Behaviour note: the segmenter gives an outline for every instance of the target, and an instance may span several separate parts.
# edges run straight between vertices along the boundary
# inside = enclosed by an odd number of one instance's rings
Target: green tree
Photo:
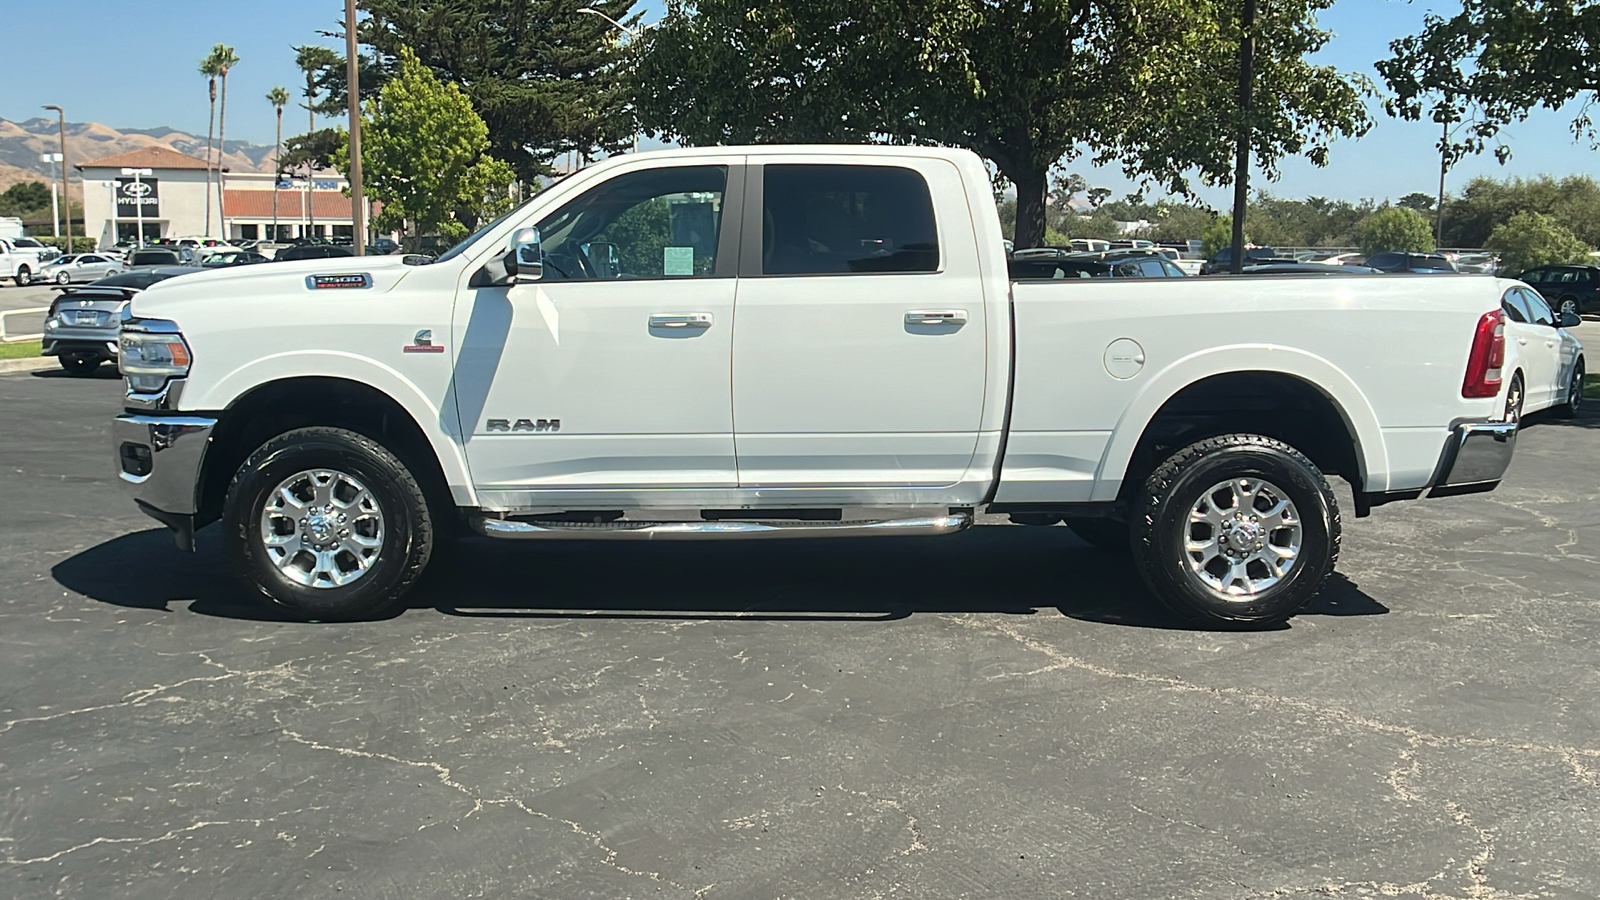
[[[1202,242],[1201,254],[1207,258],[1211,258],[1222,250],[1231,246],[1232,236],[1232,216],[1218,216],[1207,226],[1203,229],[1200,235]],[[1248,245],[1252,241],[1247,233],[1244,241]]]
[[[1432,195],[1420,192],[1412,192],[1403,196],[1396,201],[1397,206],[1422,212],[1428,212],[1434,209],[1436,198]]]
[[[281,176],[284,170],[282,162],[282,151],[283,147],[282,130],[283,109],[291,100],[287,89],[281,86],[275,86],[264,96],[274,108],[276,115],[276,133],[274,149],[274,176]],[[270,239],[274,241],[278,240],[278,212],[279,192],[274,188],[273,197],[272,228]]]
[[[1595,65],[1594,49],[1600,42],[1600,9],[1590,0],[1464,0],[1460,12],[1450,18],[1426,13],[1421,33],[1390,42],[1391,57],[1377,63],[1377,69],[1396,96],[1387,104],[1392,114],[1415,121],[1431,110],[1434,121],[1464,118],[1469,126],[1458,143],[1462,152],[1480,152],[1509,123],[1522,120],[1536,107],[1558,108],[1572,99],[1584,98],[1572,123],[1574,134],[1595,143],[1596,133],[1589,111],[1600,95],[1600,68]],[[1501,144],[1495,151],[1502,162],[1509,156],[1509,148]]]
[[[292,136],[284,143],[284,150],[279,159],[279,175],[292,173],[307,169],[308,178],[310,172],[331,167],[336,154],[347,140],[340,130],[332,128],[322,128],[303,135]]]
[[[1431,225],[1425,217],[1416,210],[1402,207],[1387,207],[1374,212],[1361,223],[1358,230],[1358,239],[1361,252],[1368,255],[1389,251],[1429,252],[1435,248]]]
[[[1182,194],[1195,174],[1209,184],[1231,180],[1234,126],[1240,122],[1234,78],[1240,29],[1235,4],[1221,0],[896,0],[864,4],[850,0],[700,0],[671,4],[661,25],[645,34],[637,78],[640,114],[648,127],[688,144],[794,141],[880,141],[963,146],[985,156],[1018,191],[1016,244],[1033,247],[1045,237],[1048,172],[1089,144],[1096,162],[1120,161],[1130,175],[1157,181]],[[1304,61],[1328,39],[1313,17],[1332,0],[1286,0],[1269,5],[1256,30],[1259,104],[1251,113],[1252,144],[1259,164],[1271,174],[1284,155],[1303,153],[1320,164],[1332,136],[1363,132],[1367,121],[1359,85],[1336,71]]]
[[[218,213],[224,236],[227,236],[227,222],[225,201],[224,170],[222,159],[225,155],[226,88],[229,71],[241,61],[233,48],[220,43],[214,46],[212,54],[218,64],[221,88],[218,111],[218,152],[217,175]]]
[[[375,100],[368,101],[362,121],[364,178],[367,195],[385,205],[373,225],[379,231],[408,226],[411,234],[461,237],[476,218],[504,209],[509,202],[508,190],[514,174],[507,164],[485,153],[489,144],[486,124],[457,85],[442,82],[406,48],[400,48],[396,75],[385,85]],[[336,166],[348,171],[349,153],[346,140],[334,154]]]
[[[1484,246],[1500,253],[1501,271],[1508,274],[1516,274],[1533,267],[1552,264],[1589,261],[1591,248],[1550,216],[1534,211],[1519,212],[1493,230]]]
[[[208,78],[210,109],[208,116],[208,125],[206,166],[205,235],[211,235],[211,205],[212,195],[214,130],[217,95],[217,80],[221,72],[221,62],[215,49],[199,62],[199,72]]]
[[[306,79],[303,95],[305,99],[303,106],[308,112],[308,131],[300,142],[302,151],[295,164],[307,165],[306,176],[308,183],[312,180],[316,169],[326,167],[333,149],[339,142],[335,133],[328,129],[326,135],[318,137],[315,120],[320,108],[318,100],[321,81],[327,69],[338,61],[338,56],[330,48],[314,45],[294,47],[296,67],[300,68]],[[309,228],[315,231],[314,207],[308,198],[306,208]],[[291,157],[295,156],[296,139],[291,138],[288,145]],[[326,149],[330,156],[318,156],[314,149]]]
[[[1587,175],[1573,175],[1558,179],[1547,175],[1531,178],[1474,178],[1463,187],[1459,196],[1447,199],[1442,243],[1447,246],[1466,247],[1484,246],[1491,232],[1519,212],[1534,211],[1546,213],[1589,245],[1600,245],[1600,182]]]
[[[0,215],[17,216],[49,207],[51,199],[50,185],[42,181],[24,181],[13,185],[0,194]]]
[[[550,161],[570,151],[585,159],[624,150],[634,142],[636,118],[630,102],[632,43],[601,17],[579,11],[590,7],[633,29],[640,23],[632,0],[361,0],[368,17],[360,24],[360,41],[392,60],[405,46],[443,79],[459,83],[488,126],[493,154],[509,163],[525,183],[552,172]]]

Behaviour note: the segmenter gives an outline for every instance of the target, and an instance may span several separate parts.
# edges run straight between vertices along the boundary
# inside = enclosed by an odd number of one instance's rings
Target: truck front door
[[[736,486],[730,376],[738,228],[723,221],[737,215],[742,157],[696,159],[696,165],[657,161],[619,172],[531,224],[540,228],[545,254],[542,280],[508,287],[469,288],[456,310],[455,331],[459,345],[455,392],[472,478],[485,504],[495,508],[553,507],[619,509],[660,503],[660,492]]]
[[[974,231],[964,201],[936,210],[932,197],[965,198],[959,169],[943,159],[881,157],[839,165],[837,158],[796,156],[749,167],[733,358],[733,408],[741,490],[774,491],[833,487],[868,490],[871,499],[894,505],[936,501],[965,474],[975,455],[986,391],[986,322]]]

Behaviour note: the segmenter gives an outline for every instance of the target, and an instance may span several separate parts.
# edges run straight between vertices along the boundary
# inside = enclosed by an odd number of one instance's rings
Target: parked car
[[[1462,253],[1456,260],[1458,271],[1466,273],[1483,274],[1494,274],[1498,272],[1501,258],[1495,253]]]
[[[1582,322],[1576,312],[1555,312],[1536,291],[1520,284],[1505,290],[1502,300],[1506,352],[1502,367],[1507,384],[1504,416],[1507,421],[1517,421],[1522,414],[1552,408],[1563,417],[1573,417],[1582,407],[1586,366],[1581,343],[1566,330]]]
[[[1434,274],[1458,273],[1457,265],[1445,255],[1436,253],[1414,253],[1393,251],[1373,254],[1365,262],[1365,266],[1389,273]]]
[[[392,239],[387,237],[378,237],[373,239],[367,248],[369,255],[388,255],[394,253],[400,249],[400,245]]]
[[[205,268],[222,268],[259,263],[270,261],[264,255],[246,250],[226,250],[213,253],[205,258],[200,265]]]
[[[1033,251],[1018,251],[1009,263],[1010,276],[1016,280],[1078,278],[1159,278],[1186,277],[1184,272],[1173,262],[1164,256],[1148,251],[1120,251],[1098,254],[1082,254],[1062,253],[1052,256],[1037,252],[1048,248],[1037,248]]]
[[[45,244],[36,239],[24,236],[10,239],[17,249],[34,252],[42,262],[47,263],[59,257],[63,251],[59,248]]]
[[[94,253],[71,254],[60,257],[43,266],[37,276],[40,280],[64,284],[79,282],[90,282],[103,277],[123,271],[125,267],[121,261],[113,256]]]
[[[424,265],[403,256],[288,266],[251,266],[174,278],[135,297],[120,337],[126,411],[114,421],[111,459],[125,488],[190,551],[196,529],[220,518],[226,562],[258,592],[294,616],[323,621],[384,616],[423,574],[437,529],[458,521],[497,541],[936,536],[968,529],[984,513],[1019,515],[1041,524],[1066,520],[1104,546],[1131,552],[1152,593],[1184,616],[1219,627],[1269,627],[1300,612],[1334,569],[1342,518],[1325,472],[1351,481],[1357,517],[1379,503],[1496,487],[1510,461],[1518,425],[1500,421],[1501,279],[1279,278],[1277,285],[1183,278],[1008,279],[989,172],[977,154],[947,147],[686,147],[612,157],[565,178]],[[670,204],[674,212],[640,228],[635,210]],[[1078,561],[1039,560],[1057,566],[1063,592]]]
[[[1187,276],[1198,276],[1204,260],[1174,248],[1162,246],[1153,248],[1149,251],[1167,259],[1175,265]]]
[[[1244,266],[1241,275],[1294,275],[1317,276],[1344,276],[1382,274],[1379,270],[1367,266],[1351,265],[1330,265],[1314,262],[1306,263],[1272,263]]]
[[[1244,252],[1244,261],[1246,265],[1259,265],[1271,263],[1285,263],[1292,264],[1297,261],[1292,258],[1283,256],[1273,247],[1245,247]],[[1207,275],[1231,271],[1232,257],[1232,247],[1224,247],[1202,264],[1199,275]]]
[[[273,257],[273,261],[291,261],[295,260],[337,258],[355,256],[351,248],[330,244],[298,244],[277,251]]]
[[[1357,252],[1318,252],[1309,254],[1300,262],[1329,266],[1364,265],[1364,256]]]
[[[1523,272],[1515,277],[1532,287],[1560,312],[1571,312],[1579,314],[1600,312],[1600,266],[1586,265],[1551,265]]]
[[[122,309],[135,295],[156,283],[201,270],[187,267],[157,267],[118,273],[84,285],[62,287],[62,293],[50,305],[44,324],[41,356],[56,356],[62,368],[73,375],[90,375],[103,363],[116,359]]]
[[[30,239],[22,238],[0,239],[0,279],[9,278],[19,287],[31,284],[46,262],[37,248],[23,243]]]
[[[128,269],[134,269],[185,265],[184,255],[176,245],[171,246],[152,246],[134,250],[129,254],[127,265]]]

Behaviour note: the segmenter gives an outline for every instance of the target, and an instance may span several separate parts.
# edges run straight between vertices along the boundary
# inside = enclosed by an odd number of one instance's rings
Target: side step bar
[[[688,522],[621,521],[606,523],[544,523],[477,517],[470,523],[478,533],[494,538],[520,540],[667,540],[833,538],[874,536],[934,536],[959,532],[973,525],[972,513],[961,512],[931,517],[843,522],[798,521],[773,523],[726,521]]]

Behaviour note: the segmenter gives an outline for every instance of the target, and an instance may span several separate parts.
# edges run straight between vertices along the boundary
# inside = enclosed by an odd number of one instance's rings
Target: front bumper
[[[194,416],[125,414],[115,418],[113,426],[113,452],[121,481],[141,510],[171,528],[179,549],[192,551],[195,515],[198,511],[201,474],[205,456],[217,423],[215,419]]]
[[[1455,425],[1442,453],[1429,496],[1445,496],[1491,490],[1500,482],[1512,459],[1518,427],[1517,422],[1463,422]]]

